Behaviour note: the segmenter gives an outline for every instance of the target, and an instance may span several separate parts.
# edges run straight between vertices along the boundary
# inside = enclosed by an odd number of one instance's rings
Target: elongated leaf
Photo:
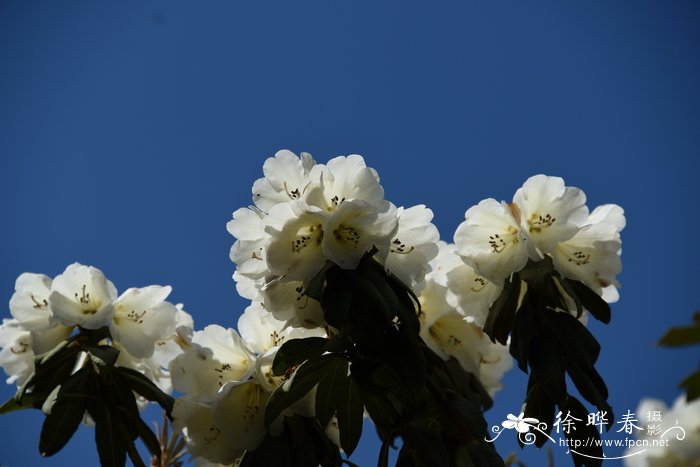
[[[548,434],[551,432],[555,413],[555,405],[554,400],[549,397],[541,388],[539,384],[532,384],[528,392],[525,403],[524,412],[524,416],[528,418],[535,418],[540,422],[545,424],[544,432]],[[542,447],[549,439],[537,430],[530,431],[537,437],[535,443],[537,447]],[[519,439],[519,442],[522,446],[522,442]]]
[[[328,370],[328,375],[319,382],[316,393],[315,406],[316,417],[322,427],[327,426],[338,406],[344,392],[347,392],[346,387],[349,383],[348,370],[348,361],[344,358],[334,358]]]
[[[87,398],[91,396],[83,392],[87,386],[87,379],[90,375],[89,371],[84,368],[70,377],[63,383],[58,391],[56,402],[52,406],[43,423],[39,441],[39,451],[42,456],[47,457],[52,455],[61,450],[72,437],[83,419],[86,407]]]
[[[676,327],[672,328],[663,336],[659,342],[660,345],[667,346],[682,346],[696,344],[700,343],[700,311],[694,314],[693,322],[690,326],[682,327]]]
[[[517,274],[513,274],[510,279],[505,281],[503,290],[497,299],[491,306],[486,320],[484,326],[484,332],[490,337],[493,342],[497,341],[504,345],[507,345],[508,336],[512,329],[521,289],[521,279]]]
[[[335,357],[326,356],[322,356],[316,359],[309,360],[298,368],[293,378],[289,391],[285,391],[282,385],[274,391],[267,403],[265,417],[265,426],[269,427],[272,422],[279,417],[286,408],[309,393],[311,389],[323,379],[328,376],[328,371]]]
[[[93,358],[97,364],[104,366],[114,366],[118,358],[120,351],[116,348],[111,346],[105,345],[99,346],[87,346],[84,348]]]
[[[156,456],[159,461],[162,453],[159,439],[157,437],[146,423],[137,414],[136,418],[132,413],[126,412],[124,413],[128,423],[132,424],[139,437],[143,442],[146,447],[153,456]]]
[[[520,308],[517,313],[513,322],[513,327],[509,349],[510,353],[516,360],[520,369],[527,374],[529,356],[531,343],[537,339],[538,335],[536,319],[536,314],[530,302],[531,292],[526,295]]]
[[[116,367],[113,372],[117,381],[121,382],[146,399],[158,403],[166,412],[169,418],[174,404],[174,399],[169,395],[164,392],[145,376],[137,371],[123,367]]]
[[[323,354],[328,343],[328,339],[320,337],[309,337],[298,339],[292,339],[285,342],[283,344],[276,354],[272,367],[272,374],[278,376],[284,375],[289,370],[309,359],[319,356]]]
[[[9,399],[0,406],[0,415],[19,410],[34,408],[41,408],[46,398],[47,394],[42,394],[26,393],[19,403],[16,396]]]
[[[78,347],[65,346],[51,356],[51,358],[42,363],[37,363],[33,374],[27,382],[20,389],[17,396],[18,402],[22,403],[22,397],[30,387],[36,396],[42,395],[46,396],[53,391],[54,388],[64,382],[71,374],[75,366],[79,352]]]
[[[551,333],[558,340],[560,347],[564,352],[567,362],[572,366],[577,366],[588,369],[593,367],[598,358],[600,350],[600,345],[590,331],[576,318],[566,313],[547,310],[543,317],[546,324],[550,327]]]
[[[349,286],[350,282],[345,271],[336,268],[332,268],[327,271],[326,278],[327,282],[321,297],[321,304],[326,322],[332,326],[339,329],[342,328],[344,322],[349,312],[353,302],[353,288]]]
[[[353,378],[349,378],[346,390],[341,396],[337,409],[337,415],[339,430],[339,437],[341,446],[348,457],[353,453],[359,441],[362,431],[364,415],[364,408],[362,396],[359,388]]]
[[[681,385],[686,391],[687,402],[690,402],[700,397],[700,371],[699,371],[692,374],[686,378],[682,381]]]
[[[606,324],[610,323],[611,317],[611,310],[609,304],[604,301],[601,297],[582,282],[568,279],[569,283],[583,306],[587,309],[594,318]]]
[[[104,467],[121,467],[125,466],[127,454],[126,441],[120,432],[118,425],[121,421],[118,418],[108,407],[102,399],[96,399],[87,404],[88,412],[95,422],[95,439],[101,466]]]

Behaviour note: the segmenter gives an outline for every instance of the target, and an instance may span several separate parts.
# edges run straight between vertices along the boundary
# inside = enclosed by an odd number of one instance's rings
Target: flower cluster
[[[483,331],[484,322],[490,305],[500,292],[500,288],[478,275],[457,256],[455,246],[441,241],[439,254],[431,263],[431,272],[426,275],[426,285],[419,297],[421,308],[421,338],[436,353],[446,359],[454,357],[465,370],[475,375],[492,397],[501,387],[501,380],[505,372],[512,368],[512,360],[507,346],[497,343],[493,343]]]
[[[170,385],[167,369],[169,362],[179,351],[178,343],[191,334],[193,326],[192,319],[181,307],[166,301],[172,287],[155,285],[142,288],[129,288],[119,296],[116,288],[99,269],[74,263],[53,279],[43,274],[23,273],[17,279],[14,293],[9,304],[13,319],[4,319],[0,329],[0,364],[9,376],[7,382],[22,385],[34,371],[35,356],[49,352],[79,329],[88,330],[108,329],[109,342],[120,351],[117,365],[136,369],[158,384],[161,389],[168,392]]]
[[[433,213],[423,205],[401,208],[384,199],[384,192],[376,171],[366,166],[363,157],[356,155],[336,157],[325,164],[316,164],[310,154],[302,153],[300,157],[284,149],[265,161],[263,171],[265,176],[255,182],[252,189],[254,206],[237,210],[227,226],[229,232],[237,239],[231,250],[231,259],[238,266],[234,275],[239,293],[246,298],[264,303],[264,308],[283,321],[294,320],[294,325],[312,327],[324,325],[320,304],[305,293],[309,284],[329,261],[345,269],[354,269],[365,253],[373,248],[378,250],[376,258],[380,259],[388,270],[417,291],[422,286],[428,263],[437,253],[438,230],[431,222]]]
[[[637,439],[648,444],[643,447],[631,447],[624,452],[624,466],[629,467],[666,466],[694,466],[700,457],[700,399],[688,402],[685,395],[680,395],[670,408],[661,400],[646,398],[641,401],[635,413],[641,417],[639,423],[643,426],[634,431]],[[653,443],[659,439],[667,441],[665,443]]]
[[[271,369],[274,358],[281,345],[287,340],[312,336],[325,337],[325,332],[321,329],[291,328],[254,303],[248,307],[238,321],[239,334],[236,330],[210,325],[195,333],[183,353],[174,359],[170,366],[174,389],[185,395],[176,400],[173,413],[175,428],[184,432],[190,454],[218,463],[231,464],[247,450],[254,450],[267,434],[264,423],[265,407],[272,392],[289,379],[290,374],[283,377],[273,376]],[[285,413],[297,413],[307,416],[313,416],[313,394],[309,395]]]
[[[513,273],[523,270],[529,260],[538,261],[550,256],[556,270],[565,277],[580,281],[603,297],[608,303],[618,300],[616,276],[622,269],[620,257],[621,247],[620,233],[625,225],[624,211],[619,206],[612,204],[603,205],[590,212],[586,204],[586,197],[583,191],[577,188],[565,186],[563,178],[538,175],[529,178],[516,192],[511,203],[499,202],[492,198],[486,199],[466,211],[465,219],[456,230],[454,238],[460,257],[480,275],[498,285]]]

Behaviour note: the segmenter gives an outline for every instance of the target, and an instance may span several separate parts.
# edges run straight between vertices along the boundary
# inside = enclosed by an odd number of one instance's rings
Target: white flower
[[[695,467],[700,459],[700,398],[688,403],[684,395],[680,395],[670,409],[663,401],[649,398],[642,400],[634,413],[644,428],[651,424],[656,428],[653,435],[647,430],[635,430],[635,436],[639,439],[647,439],[650,446],[640,447],[631,447],[623,453],[625,467],[664,467],[668,466],[689,467]],[[667,440],[668,445],[660,445],[653,441],[660,439]],[[649,420],[650,416],[658,415],[658,419]]]
[[[50,294],[52,281],[48,276],[42,274],[24,273],[17,278],[15,285],[15,292],[11,298],[9,303],[10,311],[13,317],[21,322],[24,328],[28,330],[41,330],[49,328],[54,324],[52,321],[52,315],[49,305],[48,298]]]
[[[177,311],[175,317],[175,332],[171,335],[164,338],[156,342],[153,358],[161,367],[167,369],[171,361],[173,360],[191,345],[194,329],[194,324],[192,316],[184,310],[182,304],[176,304]]]
[[[512,204],[500,203],[493,199],[486,199],[466,212],[464,221],[456,230],[454,239],[462,259],[480,275],[499,285],[511,274],[519,271],[527,264],[528,258],[536,261],[553,254],[558,244],[574,237],[589,217],[585,194],[577,188],[565,186],[562,178],[537,175],[529,178],[515,193]]]
[[[458,314],[446,300],[447,288],[432,281],[429,277],[419,299],[421,306],[421,326],[420,335],[423,340],[432,350],[445,359],[453,356],[465,370],[475,375],[489,393],[493,396],[497,390],[501,388],[502,375],[512,367],[512,360],[507,347],[496,343],[492,343],[488,336],[483,333],[482,328],[470,319]]]
[[[213,418],[215,423],[225,434],[232,446],[238,449],[254,450],[262,442],[267,432],[264,425],[265,413],[265,406],[271,394],[253,380],[246,382],[233,382],[226,385],[213,405]]]
[[[202,330],[194,333],[190,347],[172,361],[169,368],[173,383],[173,388],[191,398],[209,402],[215,399],[217,393],[227,382],[247,380],[253,371],[254,356],[242,341],[239,335],[235,330],[227,329],[217,325],[209,325]]]
[[[396,230],[398,222],[395,207],[388,202],[384,204],[382,211],[365,201],[356,199],[343,201],[335,210],[324,227],[323,250],[325,257],[344,269],[352,269],[356,268],[364,254],[374,246],[387,252],[389,243]]]
[[[114,310],[113,303],[117,297],[117,291],[113,284],[107,280],[101,271],[93,267],[75,263],[68,266],[64,272],[56,277],[53,281],[48,301],[54,316],[58,322],[67,326],[77,325],[87,329],[97,329],[110,324]]]
[[[14,293],[10,301],[10,309],[13,316],[19,322],[19,326],[24,330],[30,331],[30,342],[32,351],[36,354],[42,354],[52,349],[62,341],[68,338],[75,326],[65,326],[55,322],[48,301],[52,280],[43,274],[23,273],[17,279]]]
[[[586,223],[572,238],[558,244],[552,255],[556,269],[565,276],[582,282],[611,302],[616,301],[619,297],[617,290],[619,286],[615,276],[621,272],[622,266],[620,258],[621,248],[620,232],[625,226],[624,212],[620,206],[609,204],[596,208],[589,216]]]
[[[397,211],[398,225],[397,231],[391,241],[389,253],[385,262],[385,267],[416,292],[422,288],[425,275],[430,269],[429,262],[435,258],[438,253],[439,232],[432,222],[433,212],[422,204],[408,208],[399,207]]]
[[[379,182],[378,174],[374,169],[366,167],[364,159],[360,155],[341,156],[331,159],[327,164],[314,166],[308,177],[319,182],[309,189],[306,199],[307,203],[316,206],[329,213],[335,211],[344,201],[353,200],[362,200],[381,209],[384,203],[384,192]]]
[[[310,179],[309,175],[315,164],[312,155],[302,152],[299,158],[290,150],[281,150],[276,153],[274,157],[268,158],[263,165],[264,178],[258,179],[253,186],[253,200],[256,206],[264,212],[269,212],[275,205],[289,201],[301,199],[305,192],[309,187]]]
[[[267,237],[264,219],[266,215],[259,211],[251,208],[240,208],[233,213],[233,219],[227,223],[227,231],[237,239],[230,251],[230,259],[236,264],[238,273],[252,279],[263,278],[268,271],[264,246],[264,242]]]
[[[175,400],[173,412],[173,428],[183,432],[187,443],[187,447],[190,454],[201,457],[213,462],[224,464],[230,464],[244,453],[233,443],[231,437],[221,431],[214,419],[214,412],[211,405],[185,398],[180,398]]]
[[[296,327],[300,326],[309,328],[320,327],[325,324],[323,313],[320,303],[306,294],[304,283],[300,281],[285,282],[281,281],[276,281],[265,286],[261,293],[261,299],[263,300],[264,308],[277,319],[286,322],[290,325]]]
[[[511,205],[507,205],[492,198],[483,200],[477,205],[468,209],[465,214],[465,221],[460,224],[455,232],[454,239],[459,254],[467,264],[471,267],[480,275],[499,285],[511,274],[520,270],[525,266],[528,260],[528,251],[525,238],[520,225],[513,213],[514,209]]]
[[[34,353],[31,347],[31,341],[30,332],[22,327],[21,323],[15,319],[4,319],[0,327],[0,365],[8,376],[7,384],[11,384],[16,383],[19,387],[29,378],[34,370]]]
[[[114,304],[114,314],[109,327],[112,338],[122,344],[135,357],[143,358],[153,356],[155,342],[172,335],[175,331],[175,321],[177,310],[173,304],[165,300],[172,290],[170,286],[154,286],[140,288],[131,288],[122,293]]]
[[[326,215],[318,208],[299,201],[276,205],[272,209],[266,219],[265,231],[270,235],[266,246],[267,254],[267,264],[271,273],[278,276],[283,276],[289,280],[304,280],[309,279],[319,272],[325,263],[322,245],[324,237],[324,226]]]
[[[426,280],[435,282],[447,288],[445,299],[448,304],[464,317],[468,317],[471,321],[482,327],[486,319],[491,304],[497,299],[501,292],[501,288],[485,278],[479,275],[458,256],[456,245],[438,241],[439,253],[430,263],[431,272],[426,276]]]
[[[580,189],[572,187],[566,187],[563,178],[540,175],[536,175],[528,179],[515,193],[513,202],[519,209],[521,226],[528,236],[528,245],[531,259],[541,259],[545,253],[551,253],[559,242],[570,239],[584,224],[588,216],[588,209],[585,205],[586,196]]]

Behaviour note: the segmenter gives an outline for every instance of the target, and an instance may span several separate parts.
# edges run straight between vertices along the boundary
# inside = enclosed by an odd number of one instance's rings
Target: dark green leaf
[[[606,324],[610,323],[611,317],[611,310],[609,304],[604,301],[600,296],[586,285],[579,281],[567,279],[573,290],[582,304],[590,313],[596,319]]]
[[[543,317],[548,326],[550,327],[551,333],[558,340],[560,347],[564,352],[567,362],[572,366],[578,366],[584,368],[592,368],[597,360],[600,350],[600,345],[590,331],[578,319],[567,313],[550,310],[546,310],[547,312]]]
[[[323,379],[328,376],[328,372],[333,361],[337,357],[326,356],[322,356],[316,359],[308,360],[297,369],[296,373],[293,377],[289,391],[285,391],[282,385],[274,391],[267,403],[265,417],[266,428],[283,413],[282,412],[292,404],[308,394],[311,389]]]
[[[390,443],[388,439],[385,439],[382,444],[379,455],[378,460],[377,467],[388,467],[389,463],[389,451]]]
[[[578,400],[573,397],[569,396],[566,401],[560,408],[563,414],[569,413],[574,417],[583,421],[575,423],[576,430],[571,430],[565,436],[570,440],[578,440],[580,448],[570,448],[575,464],[587,467],[600,467],[602,464],[603,451],[601,445],[595,441],[600,440],[600,435],[597,426],[593,424],[587,425],[587,419],[588,411]]]
[[[129,423],[133,424],[136,431],[146,447],[152,455],[157,457],[160,462],[162,452],[159,439],[157,437],[146,423],[138,415],[135,417],[129,412],[126,416]]]
[[[686,391],[686,396],[688,403],[700,397],[700,371],[697,371],[686,378],[682,381],[681,385]]]
[[[44,394],[26,393],[19,403],[15,395],[0,406],[0,415],[12,412],[18,410],[33,408],[41,408],[48,394]]]
[[[361,393],[359,388],[353,378],[351,377],[346,385],[345,392],[341,394],[341,398],[337,410],[337,414],[340,444],[347,456],[350,456],[354,451],[359,441],[362,431],[364,415],[364,407]]]
[[[513,323],[513,329],[511,335],[511,340],[509,349],[510,353],[516,360],[520,369],[527,374],[530,348],[532,342],[537,340],[538,334],[535,312],[530,303],[530,294],[526,294],[523,300],[521,307],[516,314]]]
[[[566,293],[575,303],[576,309],[576,317],[580,318],[584,309],[582,304],[575,290],[567,278],[560,276],[556,278],[552,278],[553,281],[558,281]]]
[[[149,401],[157,402],[166,412],[169,418],[173,407],[174,400],[171,396],[165,393],[144,375],[137,371],[124,367],[116,367],[114,370],[115,377],[132,390]]]
[[[348,363],[346,359],[342,358],[334,358],[328,370],[328,375],[319,382],[316,393],[315,406],[316,417],[319,423],[322,427],[326,427],[334,414],[341,400],[343,393],[347,392],[346,388],[349,384],[350,379],[348,376]]]
[[[35,362],[35,370],[33,374],[18,392],[17,398],[20,403],[27,390],[31,388],[33,394],[37,397],[41,395],[45,397],[54,390],[55,387],[63,383],[72,373],[76,363],[79,352],[79,348],[72,346],[64,346],[58,351],[53,353],[51,357],[43,362],[39,361]]]
[[[84,417],[87,399],[89,395],[84,393],[90,372],[84,368],[66,379],[58,391],[57,397],[43,423],[39,443],[39,450],[42,456],[47,457],[52,455],[61,450],[74,434]]]
[[[326,280],[327,282],[320,301],[326,322],[336,328],[341,329],[353,303],[353,288],[349,286],[349,280],[346,272],[337,268],[332,268],[327,271]]]
[[[116,362],[120,353],[118,349],[114,347],[106,345],[99,346],[85,346],[84,349],[86,351],[95,359],[98,364],[112,367]]]
[[[558,345],[554,342],[552,337],[544,335],[538,340],[537,345],[532,346],[530,363],[532,384],[539,384],[542,390],[556,403],[561,406],[564,402],[567,396],[565,379],[565,363]]]
[[[528,391],[525,403],[524,412],[525,417],[534,418],[546,424],[545,433],[550,434],[554,418],[555,404],[553,400],[542,390],[539,384],[533,384]],[[535,443],[537,447],[542,447],[549,439],[537,430],[532,431],[536,437]],[[519,440],[521,444],[523,443]]]
[[[696,312],[693,319],[693,323],[689,326],[685,327],[676,327],[672,328],[663,336],[659,342],[660,345],[667,346],[682,346],[700,343],[700,312]]]
[[[607,402],[607,388],[602,380],[596,370],[592,368],[587,370],[580,368],[567,368],[571,379],[581,395],[589,402],[595,405],[599,410],[607,412],[607,429],[609,430],[613,422],[613,418],[612,409]]]
[[[308,337],[306,338],[286,340],[277,352],[274,359],[272,367],[272,374],[278,376],[284,375],[289,369],[293,368],[309,359],[319,356],[324,353],[328,339],[321,337]]]
[[[125,437],[120,432],[118,424],[121,423],[118,416],[109,409],[104,400],[100,399],[89,401],[87,405],[88,412],[95,422],[95,439],[101,466],[104,467],[124,467],[126,462],[127,450]]]
[[[506,346],[508,337],[512,329],[520,295],[521,284],[521,280],[518,274],[514,274],[505,282],[503,290],[497,299],[491,306],[486,320],[484,326],[484,332],[495,342],[497,341]]]

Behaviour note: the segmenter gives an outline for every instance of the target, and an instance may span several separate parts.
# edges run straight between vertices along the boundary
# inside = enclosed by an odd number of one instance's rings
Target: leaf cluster
[[[140,438],[153,456],[159,460],[161,453],[160,442],[149,426],[141,419],[136,399],[137,395],[159,404],[169,416],[175,401],[145,376],[137,371],[116,365],[120,350],[103,343],[108,334],[107,328],[99,330],[82,330],[47,353],[36,357],[34,372],[14,396],[0,407],[0,415],[15,410],[31,408],[40,409],[46,414],[40,434],[39,451],[42,456],[50,456],[58,452],[67,444],[82,422],[89,417],[95,424],[95,438],[101,466],[124,466],[128,456],[135,466],[145,466],[135,447],[135,440]]]
[[[322,279],[316,278],[318,286],[309,288],[321,304],[329,330],[329,338],[307,338],[287,341],[278,351],[273,366],[273,374],[291,378],[271,395],[266,410],[266,422],[270,427],[293,404],[315,388],[315,418],[285,417],[283,434],[275,437],[269,435],[261,447],[246,456],[243,465],[282,465],[258,461],[247,464],[248,458],[264,456],[275,450],[284,458],[291,454],[282,446],[303,445],[319,438],[319,430],[337,421],[340,445],[346,456],[351,456],[360,438],[364,411],[372,418],[382,443],[377,466],[387,466],[390,449],[399,436],[402,440],[397,466],[451,466],[504,465],[492,445],[484,441],[487,427],[482,412],[492,401],[476,378],[463,370],[455,360],[445,361],[426,346],[418,335],[420,307],[416,297],[406,285],[386,272],[369,253],[355,270],[344,270],[334,265],[324,268]],[[346,459],[332,455],[325,442],[319,441],[292,465],[304,466],[353,464]]]
[[[546,424],[545,433],[550,434],[557,408],[564,418],[567,414],[586,422],[588,412],[581,402],[568,392],[566,381],[567,374],[582,397],[606,415],[608,431],[614,420],[612,409],[608,403],[608,391],[604,381],[594,366],[600,353],[600,345],[592,334],[579,319],[585,309],[595,318],[607,324],[611,317],[610,307],[600,296],[581,282],[563,277],[553,267],[551,258],[547,257],[539,262],[530,261],[523,270],[512,275],[506,282],[502,293],[490,308],[484,329],[493,341],[507,344],[520,369],[529,375],[524,411],[525,417],[532,417]],[[576,466],[598,466],[602,462],[594,457],[603,458],[602,447],[582,441],[579,452],[571,451]],[[565,435],[570,439],[601,439],[596,426],[579,423],[576,428]],[[537,446],[541,447],[549,439],[544,434],[535,432]]]

